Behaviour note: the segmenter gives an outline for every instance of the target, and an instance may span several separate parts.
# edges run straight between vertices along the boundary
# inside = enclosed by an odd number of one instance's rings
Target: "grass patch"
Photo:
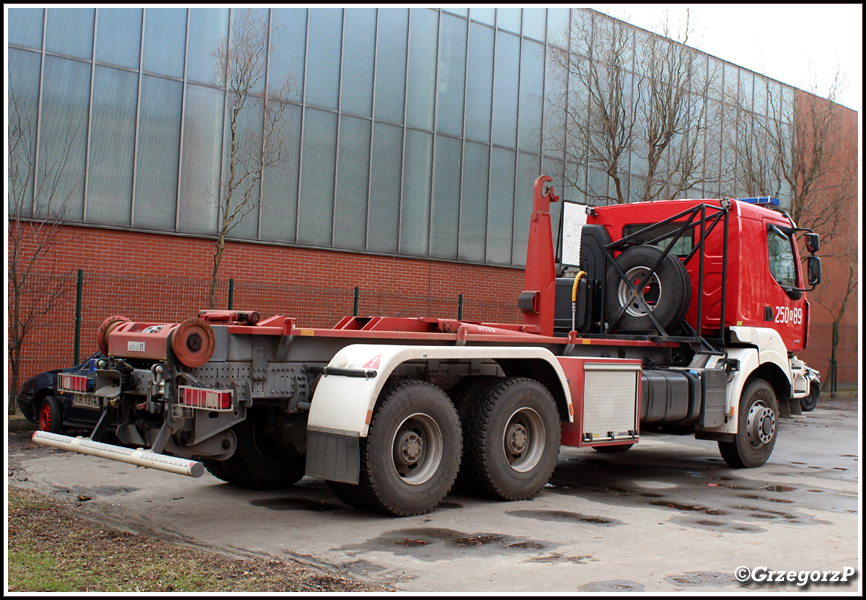
[[[28,490],[8,487],[9,527],[7,563],[9,592],[310,592],[314,591],[345,592],[389,591],[385,588],[349,579],[288,561],[238,559],[196,549],[137,534],[132,534],[97,524],[75,513],[75,503],[54,500]]]

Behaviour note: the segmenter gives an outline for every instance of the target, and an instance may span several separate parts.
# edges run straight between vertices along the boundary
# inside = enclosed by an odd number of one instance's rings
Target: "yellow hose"
[[[572,323],[571,330],[574,331],[575,329],[576,313],[576,297],[578,285],[580,279],[586,276],[586,273],[583,271],[579,271],[575,278],[572,290]]]

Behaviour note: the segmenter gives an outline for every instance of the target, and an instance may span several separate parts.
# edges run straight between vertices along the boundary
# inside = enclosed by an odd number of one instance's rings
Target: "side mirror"
[[[818,252],[820,248],[820,239],[819,234],[813,233],[808,233],[804,235],[805,240],[805,244],[808,251],[813,254]]]
[[[807,260],[808,282],[813,288],[821,282],[822,273],[821,268],[821,261],[820,257],[814,256],[810,256]]]

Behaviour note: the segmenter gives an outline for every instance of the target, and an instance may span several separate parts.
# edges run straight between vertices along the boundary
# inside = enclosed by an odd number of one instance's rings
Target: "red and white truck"
[[[105,412],[88,439],[36,432],[37,443],[198,477],[205,469],[226,482],[251,489],[285,489],[306,475],[326,479],[338,497],[353,505],[403,516],[425,513],[438,505],[458,479],[468,488],[505,500],[529,499],[539,492],[552,475],[561,445],[621,453],[639,442],[640,430],[693,431],[697,438],[716,441],[726,462],[735,467],[758,467],[768,460],[776,440],[779,417],[800,413],[799,403],[817,383],[817,374],[794,355],[808,343],[809,307],[805,294],[821,281],[818,234],[798,228],[785,213],[742,200],[681,200],[601,207],[563,203],[561,248],[555,252],[549,206],[558,200],[546,175],[535,180],[524,289],[517,301],[524,318],[521,324],[479,323],[437,318],[345,317],[332,328],[305,328],[285,315],[263,318],[256,311],[205,311],[181,323],[142,323],[111,316],[100,327],[97,340],[105,357],[95,371],[95,392],[65,381],[70,393],[92,393]],[[101,443],[109,422],[123,446]],[[799,234],[809,253],[802,270],[798,246]]]

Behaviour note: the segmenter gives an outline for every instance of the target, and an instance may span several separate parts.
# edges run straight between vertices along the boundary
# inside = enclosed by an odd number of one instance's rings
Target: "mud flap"
[[[306,476],[322,477],[326,480],[354,484],[359,484],[360,462],[360,437],[312,430],[307,429],[307,437]]]

